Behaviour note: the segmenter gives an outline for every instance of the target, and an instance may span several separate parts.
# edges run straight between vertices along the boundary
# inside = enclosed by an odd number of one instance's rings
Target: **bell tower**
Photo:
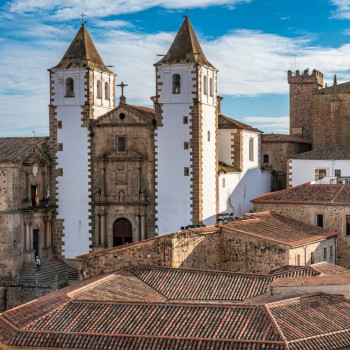
[[[82,24],[78,32],[60,62],[53,68],[49,69],[50,77],[50,134],[51,156],[55,166],[53,170],[50,192],[53,202],[58,206],[55,214],[53,230],[53,245],[59,248],[57,252],[67,259],[73,259],[76,255],[90,252],[90,239],[92,231],[92,215],[91,190],[92,172],[91,150],[93,137],[89,128],[90,120],[108,112],[115,107],[115,74],[106,67],[93,42],[84,24]]]
[[[163,234],[178,231],[181,227],[189,225],[214,224],[216,220],[217,206],[217,126],[218,120],[217,109],[218,105],[217,94],[217,69],[207,60],[197,39],[189,19],[186,17],[167,54],[156,65],[156,92],[155,105],[157,122],[156,145],[156,209],[158,233]]]

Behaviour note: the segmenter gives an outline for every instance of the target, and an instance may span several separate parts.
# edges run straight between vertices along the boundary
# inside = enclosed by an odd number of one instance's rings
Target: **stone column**
[[[103,162],[101,170],[101,195],[104,196],[105,196],[106,192],[106,188],[105,175],[105,165]]]
[[[139,241],[140,239],[140,217],[141,216],[137,215],[135,217],[135,230],[133,230],[133,236],[132,238],[133,242]]]
[[[145,220],[146,222],[145,218],[145,215],[141,215],[141,240],[145,240],[146,238],[146,233]]]
[[[25,250],[27,251],[31,250],[32,241],[31,236],[31,222],[27,221],[25,221]]]
[[[100,218],[100,244],[103,248],[105,245],[105,221],[106,215],[105,213],[101,213]]]
[[[100,242],[100,215],[98,212],[95,216],[95,229],[94,242],[94,246],[97,247],[99,246]]]
[[[51,218],[47,218],[49,217],[45,218],[46,226],[45,233],[46,237],[45,241],[46,247],[51,247],[52,243],[51,234]]]

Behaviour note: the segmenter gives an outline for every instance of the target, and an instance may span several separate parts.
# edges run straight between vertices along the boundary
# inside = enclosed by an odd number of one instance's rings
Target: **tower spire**
[[[156,65],[161,64],[186,63],[196,63],[211,67],[215,69],[206,58],[196,36],[190,21],[187,15],[186,15],[182,24],[168,52]]]

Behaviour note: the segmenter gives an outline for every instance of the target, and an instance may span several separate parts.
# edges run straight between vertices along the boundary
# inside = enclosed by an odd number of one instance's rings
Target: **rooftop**
[[[93,42],[84,24],[82,24],[80,28],[72,42],[61,60],[58,65],[57,65],[51,69],[61,69],[88,68],[93,68],[113,74],[104,63]]]
[[[256,237],[262,239],[289,246],[296,246],[328,238],[329,237],[338,235],[335,231],[331,231],[317,226],[307,224],[293,219],[281,214],[272,211],[270,212],[262,212],[249,214],[245,214],[246,220],[227,223],[222,225],[224,230]]]
[[[350,145],[333,145],[335,146],[325,147],[321,148],[291,156],[290,159],[294,159],[317,160],[349,160],[350,158]]]
[[[3,138],[0,138],[0,162],[9,162],[14,161],[23,154],[34,146],[34,147],[38,145],[45,140],[49,138],[46,137],[7,137]]]
[[[120,349],[124,350],[137,349],[199,349],[203,350],[218,349],[274,350],[291,349],[305,350],[318,349],[337,350],[339,345],[350,346],[350,302],[343,298],[320,293],[271,303],[249,304],[237,303],[229,299],[239,290],[245,290],[248,296],[255,288],[254,295],[266,292],[266,282],[262,288],[250,284],[250,280],[263,281],[270,281],[288,276],[312,276],[318,273],[313,267],[304,267],[273,275],[251,275],[217,271],[190,270],[155,267],[134,267],[80,282],[13,309],[0,314],[0,340],[10,348],[25,347],[49,348]],[[220,298],[214,303],[208,301],[209,297]],[[188,302],[194,298],[198,298],[199,302]]]
[[[283,142],[297,143],[301,143],[310,144],[310,142],[304,139],[297,135],[277,134],[263,134],[262,137],[262,142],[285,143]]]
[[[330,205],[350,205],[350,184],[313,184],[308,183],[293,187],[283,190],[261,195],[252,200],[253,203],[298,204]]]
[[[200,64],[216,69],[206,58],[201,47],[192,27],[191,23],[188,17],[185,18],[170,48],[167,53],[156,65],[163,64],[186,63],[191,63]]]
[[[251,131],[256,132],[260,132],[261,134],[261,131],[251,126],[234,119],[231,118],[227,116],[220,114],[218,120],[218,125],[219,129],[237,129]]]

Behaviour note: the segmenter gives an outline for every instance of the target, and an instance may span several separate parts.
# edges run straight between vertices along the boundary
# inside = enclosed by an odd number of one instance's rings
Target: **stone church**
[[[17,275],[23,263],[31,261],[35,253],[47,260],[54,256],[73,262],[77,255],[170,233],[185,227],[195,227],[215,224],[220,214],[231,217],[240,216],[252,209],[250,199],[270,190],[270,174],[260,170],[260,130],[220,114],[221,97],[217,95],[217,70],[206,58],[188,18],[186,17],[167,54],[155,64],[156,84],[156,95],[151,98],[154,108],[136,106],[128,103],[123,90],[125,84],[121,82],[122,93],[116,107],[116,74],[106,67],[83,23],[60,62],[50,70],[49,138],[22,138],[22,148],[5,162],[8,149],[0,146],[0,166],[6,168],[16,168],[17,175],[0,175],[6,178],[0,188],[2,197],[11,197],[15,191],[19,198],[0,207],[0,230],[4,244],[1,248],[8,252],[0,262],[0,275]],[[16,148],[15,140],[8,140],[8,148]],[[13,215],[17,210],[18,218]]]

